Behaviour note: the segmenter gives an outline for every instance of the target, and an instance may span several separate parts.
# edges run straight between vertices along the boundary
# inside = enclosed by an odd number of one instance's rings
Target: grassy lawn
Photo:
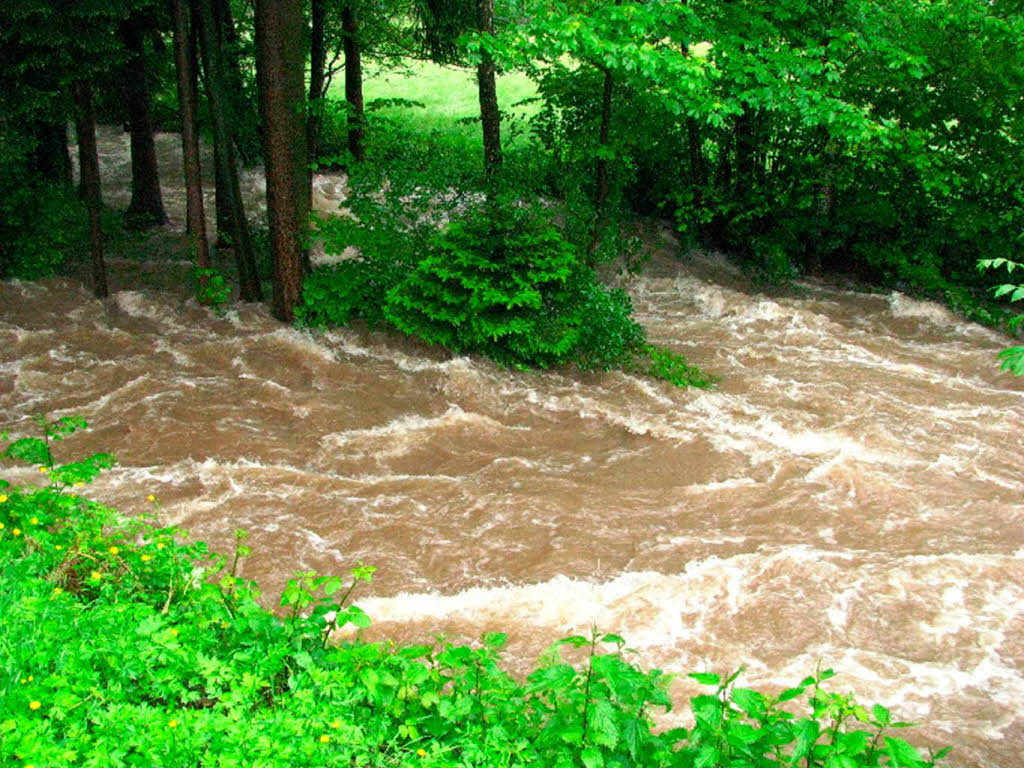
[[[479,123],[459,121],[479,116],[479,108],[474,69],[409,60],[399,69],[381,69],[370,65],[365,68],[364,96],[368,104],[377,99],[403,99],[422,103],[424,107],[389,107],[380,110],[379,115],[404,122],[406,128],[425,133],[441,132],[469,140],[480,139]],[[527,117],[535,113],[537,105],[531,104],[513,108],[513,104],[536,96],[535,84],[525,75],[516,71],[499,76],[497,86],[499,102],[503,112],[514,113],[516,117]],[[339,73],[331,84],[330,97],[339,100],[344,98],[343,76]]]

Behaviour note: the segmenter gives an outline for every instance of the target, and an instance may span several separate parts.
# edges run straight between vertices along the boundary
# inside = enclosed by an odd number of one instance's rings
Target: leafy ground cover
[[[276,613],[263,608],[256,583],[236,577],[238,562],[251,554],[239,532],[233,554],[224,557],[145,517],[130,518],[84,497],[81,489],[116,461],[106,453],[62,464],[54,460],[55,444],[86,424],[77,417],[40,420],[43,437],[8,441],[0,457],[36,467],[46,484],[16,486],[0,482],[0,764],[37,768],[57,766],[271,767],[328,766],[526,766],[600,768],[604,766],[798,766],[837,768],[936,765],[891,731],[901,726],[883,706],[861,707],[851,696],[828,692],[820,685],[833,674],[823,671],[774,696],[737,686],[736,675],[693,674],[710,691],[691,700],[694,728],[655,732],[652,714],[672,705],[666,693],[667,675],[630,664],[623,638],[611,634],[569,637],[557,642],[526,680],[513,679],[500,665],[504,634],[487,635],[474,647],[441,643],[407,646],[351,640],[333,643],[330,635],[341,625],[367,626],[370,618],[349,601],[358,584],[372,580],[373,568],[359,565],[344,578],[301,572],[286,584]],[[798,716],[787,709],[803,700],[807,713]]]

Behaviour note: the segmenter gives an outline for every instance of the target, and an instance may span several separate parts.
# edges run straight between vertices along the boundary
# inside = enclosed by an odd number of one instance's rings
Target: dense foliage
[[[401,647],[352,639],[331,643],[332,632],[344,626],[367,627],[370,619],[349,600],[357,584],[372,580],[373,568],[359,565],[345,579],[302,572],[284,586],[277,613],[262,608],[256,584],[237,576],[238,562],[251,554],[240,532],[231,558],[216,554],[176,529],[160,527],[145,515],[130,518],[80,495],[79,489],[116,462],[106,453],[67,463],[55,462],[54,443],[86,425],[80,418],[67,417],[51,422],[40,419],[45,439],[24,438],[8,443],[0,456],[35,466],[48,484],[13,486],[0,479],[0,702],[0,761],[39,768],[124,765],[177,767],[216,766],[538,766],[543,768],[769,766],[922,768],[936,763],[888,731],[901,727],[884,707],[862,708],[850,696],[827,692],[820,684],[833,673],[824,671],[777,695],[766,695],[705,672],[691,676],[713,690],[692,700],[694,727],[655,732],[652,714],[670,706],[664,672],[641,670],[628,661],[623,639],[611,633],[569,637],[555,644],[535,671],[519,682],[499,666],[505,635],[488,634],[476,648],[442,643]],[[806,696],[809,714],[792,715],[788,707]]]
[[[508,199],[462,200],[465,212],[436,231],[437,200],[419,200],[426,208],[417,212],[410,197],[398,196],[408,204],[399,207],[394,216],[383,218],[378,210],[372,226],[362,225],[358,216],[322,221],[321,235],[330,251],[358,244],[360,255],[314,272],[306,281],[303,302],[296,314],[304,324],[315,326],[344,325],[357,316],[373,324],[386,323],[407,334],[459,353],[478,353],[510,367],[543,368],[572,364],[583,370],[620,368],[642,371],[681,386],[709,386],[712,380],[675,353],[648,345],[643,328],[632,317],[632,306],[626,293],[604,286],[571,243],[552,222],[552,213],[541,206]]]
[[[643,210],[668,212],[693,240],[730,250],[762,278],[786,279],[800,271],[834,272],[921,289],[963,304],[961,285],[976,285],[973,267],[977,258],[1013,257],[1024,208],[1024,165],[1019,94],[1024,90],[1024,17],[1018,3],[971,0],[853,0],[713,3],[635,2],[600,3],[580,0],[537,6],[528,23],[510,27],[502,41],[480,39],[509,65],[532,70],[544,101],[535,126],[556,167],[550,176],[559,186],[580,187],[602,156],[611,162],[610,177],[626,200]],[[601,139],[602,82],[612,87],[608,138]]]

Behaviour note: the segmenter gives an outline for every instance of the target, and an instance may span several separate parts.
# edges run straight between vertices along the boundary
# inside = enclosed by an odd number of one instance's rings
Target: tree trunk
[[[49,181],[69,186],[73,183],[66,124],[62,122],[58,123],[35,122],[33,134],[37,142],[31,158],[31,167]]]
[[[595,217],[594,226],[588,250],[588,255],[593,256],[600,241],[601,222],[603,212],[609,192],[608,175],[608,161],[607,157],[612,109],[612,100],[614,79],[610,69],[604,68],[599,135],[598,155],[595,167],[595,188],[594,207]]]
[[[100,215],[102,202],[97,148],[95,130],[95,117],[90,86],[87,82],[78,81],[73,86],[75,105],[75,119],[82,187],[88,211],[89,227],[89,237],[95,295],[100,299],[109,296],[103,250],[103,238],[100,220]]]
[[[311,5],[310,71],[308,97],[310,103],[307,121],[307,141],[309,157],[312,163],[316,163],[319,157],[320,137],[322,126],[322,100],[324,96],[326,57],[325,32],[326,12],[326,0],[312,0]],[[309,175],[310,183],[310,196],[312,193],[312,170]]]
[[[493,59],[489,53],[481,51],[481,60],[477,67],[478,89],[484,149],[484,171],[488,180],[494,179],[501,166],[502,158],[500,135],[500,114],[496,92],[496,71]],[[494,0],[478,0],[478,23],[480,31],[489,35],[494,34]]]
[[[274,268],[273,313],[279,320],[291,322],[300,297],[303,275],[303,244],[308,214],[306,137],[301,110],[305,95],[304,82],[304,26],[301,0],[257,0],[255,16],[257,55],[257,77],[263,137],[270,239]]]
[[[124,83],[124,97],[128,113],[131,137],[130,148],[132,171],[131,200],[125,219],[127,227],[140,229],[167,223],[167,216],[163,206],[159,180],[159,174],[153,132],[151,105],[144,54],[143,38],[145,30],[145,19],[138,15],[132,15],[120,25],[120,35],[128,53],[123,69]]]
[[[185,0],[173,0],[174,36],[174,46],[177,69],[177,88],[182,128],[183,163],[186,187],[187,231],[192,238],[196,264],[201,269],[210,269],[210,264],[204,212],[196,109],[196,97],[189,44],[188,22],[184,5]]]
[[[239,184],[237,163],[230,122],[231,110],[226,90],[222,50],[218,45],[212,0],[198,0],[201,51],[208,92],[216,146],[221,156],[225,180],[225,198],[229,207],[231,244],[235,252],[239,275],[241,297],[243,301],[262,301],[262,292],[256,270],[250,235]]]
[[[243,140],[243,126],[248,127],[255,123],[257,118],[249,101],[246,97],[242,72],[239,38],[232,15],[231,0],[213,0],[215,29],[221,53],[222,68],[229,111],[229,124],[236,154],[244,165],[249,165],[259,162],[258,149],[251,145],[251,141]]]
[[[746,194],[755,186],[755,160],[756,148],[755,125],[756,119],[751,107],[747,106],[735,120],[735,146],[736,156],[735,193],[737,199]]]
[[[359,39],[359,24],[355,0],[348,0],[342,8],[342,23],[345,60],[345,90],[347,106],[348,148],[355,162],[361,162],[365,155],[363,142],[365,130],[364,121],[364,104],[362,83],[361,50]]]

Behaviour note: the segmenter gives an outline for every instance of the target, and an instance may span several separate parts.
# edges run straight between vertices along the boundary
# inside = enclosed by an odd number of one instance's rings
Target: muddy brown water
[[[723,378],[716,391],[690,391],[622,373],[514,373],[477,358],[453,357],[395,336],[355,328],[314,335],[280,325],[259,305],[236,305],[222,318],[194,304],[180,287],[180,264],[113,265],[114,296],[101,303],[75,279],[0,283],[0,428],[26,434],[34,412],[84,415],[93,429],[60,445],[67,455],[109,449],[122,463],[90,488],[90,495],[130,511],[145,510],[150,492],[158,497],[160,518],[227,549],[235,528],[249,529],[254,552],[244,569],[272,594],[297,569],[341,574],[360,560],[379,567],[375,581],[356,601],[376,620],[369,637],[473,639],[486,630],[509,632],[511,666],[523,671],[551,640],[595,626],[624,635],[639,664],[679,673],[746,668],[745,684],[770,689],[792,684],[821,665],[838,670],[833,687],[891,707],[901,719],[927,722],[904,735],[921,746],[955,744],[954,765],[1024,766],[1024,383],[998,370],[995,356],[1008,340],[931,304],[895,293],[871,295],[808,282],[788,296],[755,293],[722,259],[702,254],[676,259],[668,234],[653,237],[661,252],[628,288],[650,336]],[[116,186],[111,166],[127,139],[109,131],[103,135],[109,184]],[[680,703],[696,690],[680,680],[672,689]],[[160,287],[136,290],[140,270]],[[31,473],[4,468],[6,478],[28,480]],[[165,163],[177,137],[161,137]]]

